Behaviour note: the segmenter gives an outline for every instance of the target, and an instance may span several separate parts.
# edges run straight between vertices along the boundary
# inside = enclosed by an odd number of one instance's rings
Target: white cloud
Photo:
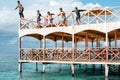
[[[96,3],[97,4],[89,3],[85,5],[84,4],[83,8],[88,9],[96,7],[102,7],[100,4]]]
[[[5,21],[10,22],[8,21],[14,20],[14,16],[18,15],[13,11],[15,10],[11,10],[7,8],[2,8],[0,11],[0,19],[1,17],[0,21],[4,23]]]
[[[58,2],[54,1],[50,1],[50,6],[58,6],[60,4]]]
[[[71,12],[74,8],[76,6],[79,8],[89,9],[95,7],[101,7],[101,5],[97,3],[96,4],[90,3],[85,4],[85,5],[81,2],[80,1],[78,2],[79,1],[75,2],[74,0],[70,0],[60,1],[58,3],[58,0],[45,0],[47,1],[39,0],[35,1],[37,2],[33,1],[28,5],[30,6],[26,5],[23,5],[25,9],[24,12],[25,19],[26,18],[28,19],[34,16],[36,16],[36,11],[39,10],[40,10],[40,11],[42,15],[46,15],[47,13],[47,11],[49,11],[56,14],[59,12],[59,8],[62,7],[65,12],[67,13]],[[17,31],[18,27],[19,19],[19,13],[17,9],[16,12],[13,8],[13,10],[9,9],[9,7],[5,8],[0,8],[0,30],[7,31]]]
[[[83,6],[82,2],[73,2],[72,6],[75,7],[79,6],[82,7]]]
[[[16,21],[17,17],[16,18],[17,15],[14,11],[7,8],[2,8],[0,11],[0,30],[6,31],[10,30],[8,31],[15,31],[16,30],[18,26],[16,25],[17,23],[17,19]]]

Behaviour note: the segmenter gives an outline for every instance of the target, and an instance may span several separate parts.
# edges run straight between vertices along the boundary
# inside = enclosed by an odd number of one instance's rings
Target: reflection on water
[[[30,75],[29,73],[28,75],[22,75],[22,73],[21,73],[18,75],[18,80],[120,80],[120,78],[117,79],[117,78],[111,78],[111,79],[108,79],[108,77],[103,77],[103,76],[95,76],[93,75],[93,77],[92,77],[88,75],[88,76],[85,77],[81,77],[81,76],[75,76],[75,77],[73,77],[70,74],[69,77],[67,75],[63,77],[63,76],[60,76],[60,75],[59,76],[52,76],[53,75],[49,76],[50,74],[48,75],[43,73],[40,73],[40,74],[42,74],[42,78],[41,75],[36,76],[34,75],[34,76],[32,74]],[[39,74],[39,73],[38,74]]]
[[[0,54],[0,80],[120,80],[120,76],[119,67],[118,65],[114,66],[117,68],[115,68],[115,72],[113,74],[111,66],[109,66],[110,68],[109,73],[109,77],[104,77],[105,73],[104,72],[104,65],[101,71],[100,65],[96,65],[95,69],[94,71],[92,65],[88,65],[88,69],[86,69],[84,65],[75,65],[75,75],[76,76],[72,77],[71,72],[70,65],[66,64],[62,64],[61,72],[58,64],[54,64],[46,65],[45,72],[46,73],[41,73],[42,71],[42,64],[38,63],[39,66],[38,71],[37,73],[35,69],[36,68],[35,63],[31,63],[23,64],[23,72],[21,73],[18,72],[18,61],[17,54]]]
[[[23,70],[23,72],[18,74],[18,80],[120,80],[120,78],[118,74],[116,76],[116,74],[114,75],[110,74],[109,77],[104,77],[104,70],[100,70],[98,66],[97,68],[94,72],[93,70],[90,66],[86,71],[84,68],[84,67],[83,65],[80,69],[79,66],[75,66],[75,75],[76,76],[72,77],[70,67],[69,65],[64,65],[63,64],[62,69],[60,72],[59,69],[52,65],[52,67],[46,68],[46,72],[45,73],[41,73],[42,71],[42,69],[38,69],[40,70],[37,72],[34,70]],[[29,69],[31,69],[30,67]]]

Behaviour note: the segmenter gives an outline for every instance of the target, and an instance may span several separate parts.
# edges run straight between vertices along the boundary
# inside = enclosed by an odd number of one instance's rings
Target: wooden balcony
[[[45,62],[43,61],[47,62],[47,61],[52,63],[53,62],[69,62],[67,63],[72,62],[74,63],[75,62],[79,63],[84,62],[109,62],[113,63],[111,62],[115,63],[118,62],[116,63],[120,62],[120,48],[109,48],[105,47],[105,48],[94,49],[90,49],[90,48],[84,50],[76,49],[21,49],[20,58],[20,60],[18,61],[23,62],[21,61],[26,62],[30,62],[34,61],[39,62]]]

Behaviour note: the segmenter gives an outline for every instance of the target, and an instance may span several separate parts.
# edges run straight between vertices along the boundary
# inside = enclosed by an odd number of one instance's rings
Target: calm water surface
[[[36,72],[35,67],[35,63],[33,63],[23,64],[23,72],[21,73],[18,72],[18,63],[17,65],[18,61],[17,54],[10,53],[6,54],[1,54],[0,52],[0,80],[120,80],[120,75],[117,71],[114,73],[110,72],[109,75],[109,77],[107,78],[104,77],[104,69],[102,70],[100,70],[100,65],[96,65],[96,69],[97,70],[93,71],[92,65],[89,65],[87,71],[85,70],[84,65],[83,66],[82,64],[80,69],[79,65],[75,65],[75,76],[73,77],[71,76],[70,65],[66,64],[62,64],[62,69],[63,70],[59,71],[58,64],[54,64],[46,65],[46,71],[45,73],[41,73],[42,71],[42,64],[39,63],[39,68],[38,72]]]

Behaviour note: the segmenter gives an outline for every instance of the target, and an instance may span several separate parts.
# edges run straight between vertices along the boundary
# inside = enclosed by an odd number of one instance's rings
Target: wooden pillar
[[[45,56],[46,44],[46,40],[44,35],[43,37],[43,41],[44,45],[43,52],[43,60],[45,60]]]
[[[88,48],[88,33],[86,32],[85,44],[85,48]]]
[[[18,57],[20,61],[21,57],[21,38],[19,38],[18,41],[18,49],[19,51],[18,56],[20,57]]]
[[[64,34],[62,34],[62,49],[64,49]]]
[[[72,53],[72,60],[74,63],[74,55],[75,43],[75,38],[73,33],[72,35],[72,50],[73,48]],[[74,64],[72,62],[71,65],[72,76],[74,76]]]
[[[71,67],[72,75],[74,78],[74,64],[72,62]]]
[[[88,66],[87,64],[84,65],[85,71],[86,72],[87,72]]]
[[[101,47],[100,43],[100,39],[99,42],[97,43],[99,43],[98,47],[100,48]]]
[[[92,37],[91,44],[92,44],[91,47],[93,48],[94,37],[93,39]]]
[[[118,67],[119,75],[120,73],[120,64]]]
[[[97,35],[96,38],[96,47],[98,47],[99,43]]]
[[[62,32],[62,52],[64,52],[64,34]],[[60,62],[59,65],[59,71],[61,71],[62,64]]]
[[[21,72],[22,72],[22,62],[18,62],[18,71]]]
[[[56,50],[57,47],[56,36],[55,39],[54,47]]]
[[[38,71],[38,63],[36,61],[36,71]]]
[[[117,33],[115,31],[114,35],[115,33],[115,49],[117,46]]]
[[[74,55],[75,43],[75,38],[73,33],[72,35],[72,50],[73,48],[72,53],[72,61],[74,61]]]
[[[98,36],[96,36],[96,48],[100,47],[99,46],[99,43]],[[93,63],[93,70],[95,70],[95,65]],[[102,63],[101,66],[102,68]]]
[[[18,49],[19,51],[18,56],[20,57],[18,57],[20,61],[21,59],[21,38],[18,38]],[[21,72],[22,72],[22,62],[18,62],[18,71]]]
[[[106,32],[105,36],[106,40],[105,38],[106,42],[106,48],[107,46],[106,51],[106,61],[108,61],[108,27],[106,21],[107,23],[106,11],[108,10],[105,10],[105,22]],[[105,76],[108,77],[109,68],[107,64],[105,64]]]
[[[104,23],[106,24],[104,25],[106,30],[106,33],[105,34],[106,45],[108,47],[108,26],[107,26],[107,17],[106,17],[106,11],[108,11],[106,10],[105,12],[105,22]],[[108,55],[108,52],[107,52],[107,55]],[[108,50],[107,50],[108,51]]]
[[[109,69],[108,64],[105,64],[105,77],[108,77]]]
[[[45,64],[43,62],[42,67],[42,73],[45,73]]]
[[[92,41],[91,42],[92,46],[90,47],[94,48],[93,47],[94,38],[92,36]],[[95,64],[92,64],[93,68],[93,72],[95,69]]]
[[[105,80],[109,80],[108,77],[105,77]]]
[[[117,45],[117,32],[113,33],[115,34],[114,38],[115,37],[114,41],[115,39],[115,45],[114,46],[116,49]],[[118,70],[120,74],[120,65],[118,65]],[[114,66],[116,65],[112,66],[115,68]],[[115,69],[114,68],[114,70],[115,70]]]
[[[112,70],[112,73],[116,72],[115,71],[115,65],[112,64],[111,66]]]
[[[42,39],[40,35],[40,48],[42,48]]]
[[[109,37],[109,47],[111,47],[111,39]]]
[[[103,69],[103,67],[101,63],[100,68],[102,71]]]
[[[93,71],[95,71],[95,66],[96,68],[95,64],[92,64],[93,68]]]
[[[114,41],[115,39],[115,43],[114,47],[117,48],[117,33],[116,30],[114,34],[116,35],[114,36],[115,38]],[[115,65],[112,65],[112,71],[114,74],[115,70]],[[120,64],[119,67],[120,69]]]
[[[115,71],[115,65],[111,65],[112,73],[116,72]],[[116,31],[114,34],[114,38],[115,42],[114,47],[116,47]],[[111,43],[109,42],[110,47],[111,47]],[[111,39],[110,40],[111,42]]]
[[[58,65],[59,69],[60,72],[62,69],[62,64],[60,62]]]
[[[64,52],[64,34],[62,32],[62,52]],[[60,62],[58,65],[59,69],[59,71],[61,71],[62,65]]]
[[[45,60],[45,54],[46,44],[46,40],[44,35],[43,37],[43,42],[44,46],[43,53],[43,60]],[[43,71],[42,71],[44,74],[45,70],[45,64],[43,62],[42,67],[43,65],[42,69],[43,67]]]
[[[106,20],[107,19],[105,15],[105,27],[106,31],[105,35],[106,45],[105,44],[106,48],[106,61],[108,61],[108,47],[109,49],[108,44],[108,39],[109,41],[108,36],[108,27],[106,21]],[[106,10],[105,13],[106,15]]]
[[[88,33],[86,32],[85,44],[85,49],[89,48],[88,47]],[[87,71],[88,65],[87,64],[83,65],[85,66],[85,71]]]
[[[75,47],[77,50],[77,36],[75,36]]]
[[[42,40],[41,35],[39,41],[40,39],[40,50],[42,47]],[[38,71],[38,63],[36,62],[35,66],[36,64],[36,71]]]
[[[66,47],[68,50],[68,40],[66,43]]]

